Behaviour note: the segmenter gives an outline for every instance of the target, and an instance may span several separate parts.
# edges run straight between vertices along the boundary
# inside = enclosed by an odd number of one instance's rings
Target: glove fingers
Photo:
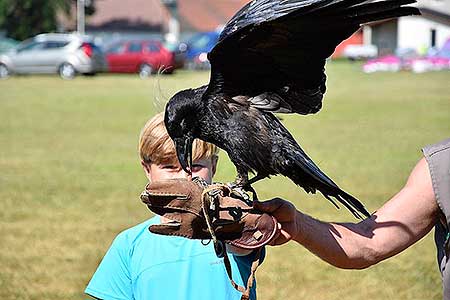
[[[169,210],[189,211],[196,214],[199,214],[201,208],[200,203],[202,190],[198,185],[191,181],[184,179],[169,179],[167,180],[155,181],[148,184],[141,195],[141,200],[154,212],[161,215],[160,211]]]
[[[169,179],[157,181],[152,182],[147,185],[146,189],[150,195],[155,196],[159,196],[162,198],[169,198],[173,197],[177,198],[181,200],[186,199],[191,195],[193,190],[201,190],[195,183],[186,179],[179,179]]]
[[[162,207],[172,203],[173,204],[177,204],[176,206],[182,207],[184,202],[189,199],[189,194],[167,192],[165,193],[159,192],[151,189],[147,189],[142,192],[140,197],[143,202],[148,205],[157,206]]]
[[[180,228],[181,228],[181,224],[177,222],[172,222],[174,223],[163,224],[155,225],[151,225],[149,228],[150,232],[157,234],[166,235],[180,235],[176,233],[178,233]]]

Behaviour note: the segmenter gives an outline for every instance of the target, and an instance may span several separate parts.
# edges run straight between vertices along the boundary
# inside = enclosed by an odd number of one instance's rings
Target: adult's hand
[[[280,198],[274,198],[274,199],[262,202],[255,202],[254,205],[255,208],[261,211],[271,215],[276,218],[279,224],[280,228],[280,234],[272,239],[272,240],[269,244],[273,246],[277,245],[281,245],[295,238],[298,233],[300,229],[300,224],[298,216],[298,212],[293,204],[287,201]]]

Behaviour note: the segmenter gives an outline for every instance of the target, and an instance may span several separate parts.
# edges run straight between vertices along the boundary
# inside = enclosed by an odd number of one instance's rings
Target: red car
[[[106,56],[109,66],[109,71],[113,73],[138,73],[141,78],[146,78],[159,71],[163,73],[173,73],[175,63],[173,53],[168,50],[158,41],[126,41],[115,44],[107,50]]]

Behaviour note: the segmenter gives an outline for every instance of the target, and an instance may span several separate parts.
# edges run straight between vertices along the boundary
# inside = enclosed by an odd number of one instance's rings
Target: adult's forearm
[[[375,251],[370,247],[371,243],[370,239],[363,229],[365,227],[359,224],[345,223],[347,224],[328,223],[322,222],[302,213],[297,211],[296,220],[298,227],[297,233],[292,238],[323,260],[337,267],[347,269],[362,269],[374,264],[381,260]]]
[[[342,268],[360,269],[370,266],[399,253],[416,242],[428,233],[439,219],[441,213],[434,196],[430,173],[425,159],[421,159],[412,172],[404,188],[388,201],[369,218],[356,224],[352,223],[327,223],[317,220],[285,205],[284,209],[290,214],[283,213],[286,217],[284,221],[286,225],[291,223],[289,235],[293,239],[330,264]],[[278,203],[278,207],[281,211],[284,207]]]

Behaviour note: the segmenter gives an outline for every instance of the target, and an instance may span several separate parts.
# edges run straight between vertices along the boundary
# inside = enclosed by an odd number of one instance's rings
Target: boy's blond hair
[[[147,164],[153,163],[154,164],[178,164],[175,147],[166,130],[164,123],[164,113],[158,113],[146,123],[141,131],[139,141],[139,154],[142,161]],[[218,155],[218,149],[215,145],[196,139],[193,144],[193,151],[192,155],[193,161],[203,159],[207,159]]]

